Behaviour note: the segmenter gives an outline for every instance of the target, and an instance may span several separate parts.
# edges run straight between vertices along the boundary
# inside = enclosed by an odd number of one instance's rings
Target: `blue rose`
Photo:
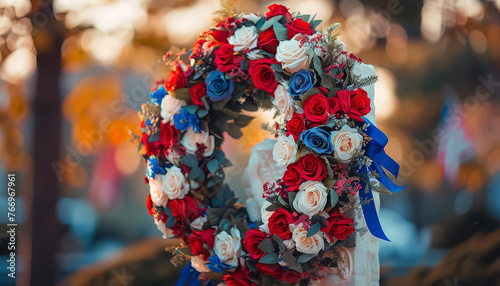
[[[186,109],[181,109],[181,110],[178,114],[174,115],[174,120],[175,128],[183,132],[189,127],[192,127],[195,132],[200,133],[201,129],[199,125],[199,121],[198,117],[194,114],[189,113]]]
[[[213,70],[215,71],[210,72],[205,81],[207,86],[207,93],[209,97],[213,102],[222,100],[227,98],[233,93],[234,89],[234,84],[232,80],[226,79],[224,73],[218,70]]]
[[[318,153],[323,154],[329,154],[333,153],[333,145],[331,141],[331,136],[330,132],[328,132],[318,127],[315,127],[304,131],[300,136],[300,138],[308,148]]]
[[[289,83],[288,92],[294,99],[298,99],[301,94],[305,93],[305,92],[313,87],[315,83],[315,79],[314,74],[309,71],[302,69],[298,72],[293,74],[291,79]]]

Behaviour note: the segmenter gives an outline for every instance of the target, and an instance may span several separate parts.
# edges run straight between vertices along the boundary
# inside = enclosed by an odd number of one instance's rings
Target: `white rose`
[[[162,99],[161,108],[161,116],[163,119],[163,124],[165,124],[173,119],[174,115],[180,112],[181,108],[181,107],[186,105],[186,102],[183,100],[179,100],[168,94]],[[173,125],[173,121],[169,124]]]
[[[310,48],[302,44],[295,36],[292,40],[286,41],[281,41],[277,49],[276,56],[276,60],[282,64],[282,68],[290,74],[297,72],[301,69],[308,69],[310,63],[311,57],[311,53]]]
[[[261,18],[257,15],[253,13],[249,13],[251,14],[243,14],[242,13],[241,18],[246,19],[249,21],[251,21],[256,24],[260,19]]]
[[[209,133],[202,130],[200,133],[195,132],[192,127],[189,127],[180,142],[186,149],[186,153],[194,154],[197,150],[197,144],[203,144],[206,148],[203,154],[205,157],[212,156],[215,145],[215,139],[213,135],[209,135]]]
[[[317,181],[308,181],[303,183],[299,186],[299,190],[293,202],[293,207],[298,211],[311,217],[315,215],[324,210],[327,200],[327,189],[321,182]]]
[[[154,221],[158,229],[159,230],[161,231],[163,235],[162,237],[163,239],[172,238],[174,237],[173,232],[170,228],[166,228],[165,223],[160,219],[158,220],[154,219]]]
[[[307,230],[301,227],[297,227],[293,232],[292,235],[292,240],[295,241],[296,250],[305,254],[317,254],[324,249],[324,241],[319,232],[314,235],[310,237],[307,237]]]
[[[167,195],[162,189],[162,184],[165,177],[165,175],[156,174],[154,180],[153,178],[149,178],[149,183],[150,189],[151,199],[155,205],[159,206],[166,207],[169,199]]]
[[[273,153],[273,158],[279,166],[285,166],[295,161],[297,152],[297,146],[294,139],[292,135],[287,136],[279,136],[274,146]]]
[[[172,166],[172,167],[168,169],[166,174],[164,176],[163,180],[162,189],[167,195],[170,200],[177,199],[183,199],[189,191],[189,184],[182,173],[180,168],[176,166]]]
[[[274,93],[274,99],[272,103],[273,103],[276,107],[283,115],[285,119],[290,120],[292,117],[294,113],[295,109],[294,101],[289,94],[287,90],[283,85],[279,84],[278,85]]]
[[[233,36],[228,38],[228,43],[234,46],[234,51],[238,52],[238,51],[254,49],[257,45],[258,38],[258,34],[255,26],[248,27],[244,26],[236,30]]]
[[[334,147],[334,154],[335,158],[342,162],[346,163],[352,160],[353,152],[360,149],[362,144],[363,138],[356,129],[349,127],[346,123],[340,131],[331,131],[331,141]]]
[[[285,247],[287,250],[291,250],[295,249],[295,245],[296,245],[294,241],[292,240],[294,239],[286,239],[288,240],[284,240],[283,243]]]
[[[190,223],[191,227],[196,230],[201,231],[203,226],[207,221],[207,217],[205,216],[200,216],[198,217]]]
[[[214,251],[222,262],[227,265],[235,267],[238,266],[238,258],[241,252],[241,237],[240,232],[235,226],[231,230],[231,236],[225,230],[216,235],[214,243]]]
[[[255,49],[245,54],[249,60],[258,60],[264,58],[264,56],[260,53],[258,53],[262,50]]]
[[[267,225],[270,217],[273,213],[272,211],[268,211],[266,210],[270,205],[271,207],[272,203],[266,200],[262,203],[261,214],[262,222]]]

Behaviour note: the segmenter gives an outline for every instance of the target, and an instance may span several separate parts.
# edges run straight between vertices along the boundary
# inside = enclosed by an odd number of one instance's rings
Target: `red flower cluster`
[[[189,91],[191,96],[191,99],[195,105],[204,106],[204,104],[201,100],[206,94],[207,88],[206,83],[202,82],[204,83],[198,83],[192,86]]]

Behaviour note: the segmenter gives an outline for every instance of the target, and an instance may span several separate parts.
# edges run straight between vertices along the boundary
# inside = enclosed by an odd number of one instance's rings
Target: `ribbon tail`
[[[380,239],[382,239],[390,242],[390,241],[385,234],[380,223],[377,212],[370,184],[366,184],[366,182],[362,179],[360,181],[362,188],[359,192],[359,195],[364,216],[366,224],[371,234]],[[365,175],[366,180],[369,180],[368,176],[367,167],[364,165],[360,172]]]
[[[376,171],[377,171],[380,176],[379,181],[392,193],[397,193],[406,187],[407,184],[400,186],[396,184],[386,175],[384,171],[381,167],[377,162],[378,161],[373,161],[371,166],[374,166]]]
[[[191,265],[191,261],[187,266],[180,271],[182,273],[179,279],[176,283],[175,286],[185,286],[189,279],[189,283],[188,286],[199,286],[199,282],[198,277],[200,273],[194,269]]]

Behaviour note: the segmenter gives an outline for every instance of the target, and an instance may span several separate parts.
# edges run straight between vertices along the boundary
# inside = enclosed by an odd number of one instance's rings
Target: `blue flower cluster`
[[[185,132],[188,127],[192,127],[195,132],[200,133],[201,129],[199,125],[199,118],[194,114],[189,113],[186,109],[181,109],[181,111],[173,117],[175,126],[176,129]]]

